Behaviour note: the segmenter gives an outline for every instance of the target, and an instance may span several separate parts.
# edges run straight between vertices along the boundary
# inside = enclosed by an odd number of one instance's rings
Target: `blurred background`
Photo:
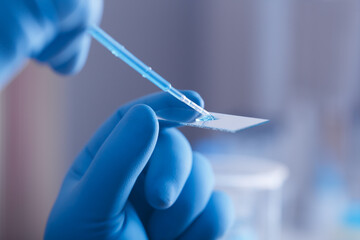
[[[222,1],[210,0],[185,0],[179,1],[157,0],[117,1],[106,1],[102,27],[122,43],[132,52],[180,89],[192,89],[198,91],[205,100],[206,108],[211,111],[270,119],[271,123],[234,134],[191,128],[181,128],[182,132],[188,137],[194,149],[205,154],[236,154],[271,159],[286,166],[290,173],[283,189],[282,214],[283,239],[351,239],[344,237],[360,229],[360,51],[360,0],[274,0],[270,1],[238,0]],[[31,62],[0,95],[0,239],[41,239],[49,212],[58,192],[63,177],[68,167],[95,130],[113,111],[126,102],[159,90],[122,62],[116,59],[97,43],[93,42],[87,65],[80,74],[67,78],[53,74],[47,67]]]

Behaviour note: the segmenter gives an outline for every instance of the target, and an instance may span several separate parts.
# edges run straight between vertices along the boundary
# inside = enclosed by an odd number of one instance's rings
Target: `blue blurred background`
[[[235,134],[230,134],[200,129],[182,128],[183,132],[190,140],[195,150],[205,153],[240,154],[270,158],[286,165],[291,172],[284,191],[283,212],[283,223],[284,239],[346,239],[340,236],[344,228],[360,229],[360,87],[360,1],[356,0],[283,0],[263,1],[245,0],[219,1],[213,0],[183,1],[154,0],[119,1],[106,1],[102,27],[117,39],[136,55],[180,89],[192,89],[198,91],[205,100],[206,108],[211,111],[265,118],[272,120],[269,124]],[[97,43],[93,42],[87,65],[79,75],[65,78],[54,74],[46,67],[31,62],[0,95],[0,148],[1,152],[0,173],[0,239],[41,239],[47,216],[55,199],[65,172],[77,154],[100,124],[118,107],[126,102],[159,90],[122,62],[116,59]]]

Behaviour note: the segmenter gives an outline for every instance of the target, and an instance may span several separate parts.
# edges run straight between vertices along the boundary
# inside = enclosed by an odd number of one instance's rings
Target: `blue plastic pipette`
[[[179,91],[171,86],[172,85],[148,66],[141,61],[130,52],[122,45],[119,43],[108,34],[104,31],[98,27],[94,26],[89,29],[90,34],[101,44],[116,56],[122,60],[135,70],[140,73],[143,77],[147,79],[164,91],[167,92],[179,100],[195,110],[204,116],[200,120],[206,121],[215,119],[209,112],[192,101]]]

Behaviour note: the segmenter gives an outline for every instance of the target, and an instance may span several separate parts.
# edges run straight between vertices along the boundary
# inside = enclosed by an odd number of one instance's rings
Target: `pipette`
[[[197,120],[203,121],[207,121],[216,119],[209,112],[192,101],[179,91],[170,85],[171,84],[162,77],[148,66],[145,64],[114,39],[108,34],[100,28],[95,25],[88,30],[93,37],[95,39],[106,48],[114,55],[122,60],[139,73],[145,78],[147,79],[164,91],[167,92],[202,115],[202,117]]]

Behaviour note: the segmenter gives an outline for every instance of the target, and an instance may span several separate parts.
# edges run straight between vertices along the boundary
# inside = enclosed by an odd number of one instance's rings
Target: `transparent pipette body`
[[[192,101],[179,91],[172,87],[170,83],[136,57],[130,52],[122,45],[115,40],[109,35],[104,31],[98,27],[94,26],[89,29],[90,34],[100,43],[110,51],[117,57],[121,59],[135,70],[140,73],[143,77],[147,79],[164,91],[167,92],[199,113],[204,116],[199,120],[206,121],[215,119],[209,112]]]

